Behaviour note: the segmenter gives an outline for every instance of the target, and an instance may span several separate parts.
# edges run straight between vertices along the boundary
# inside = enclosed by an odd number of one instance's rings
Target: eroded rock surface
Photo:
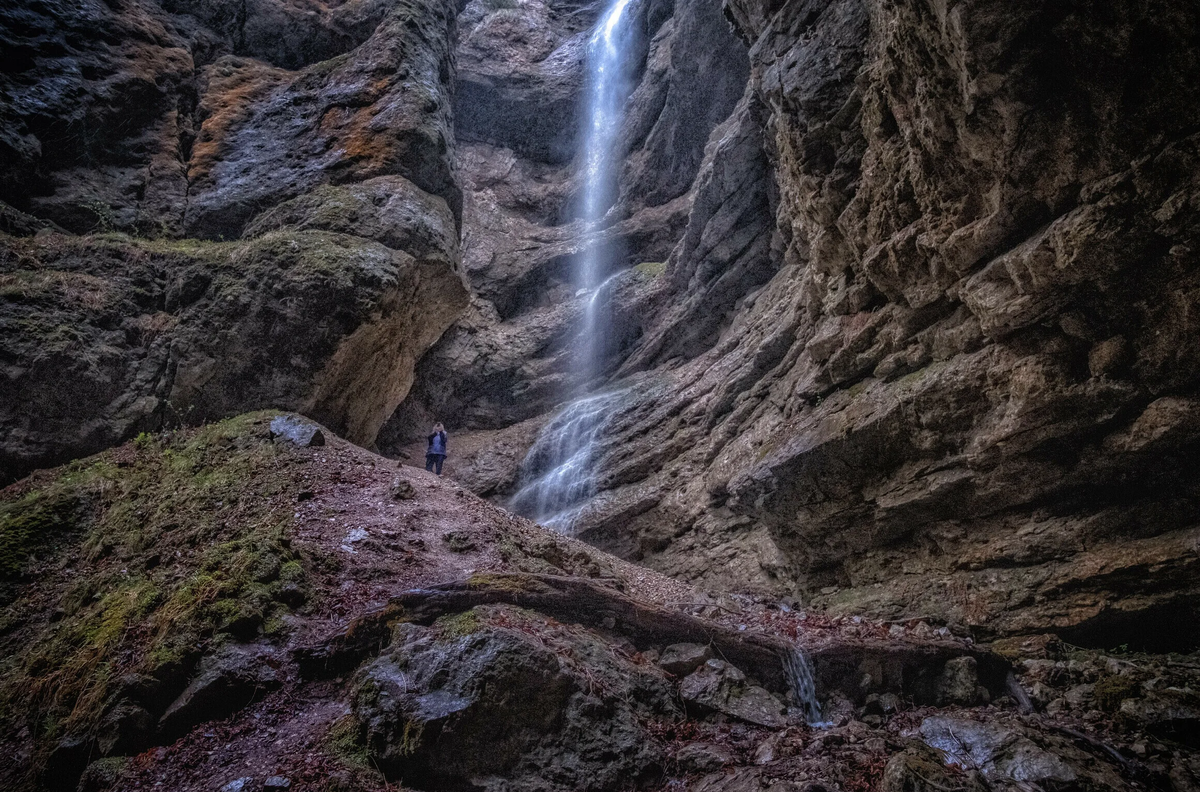
[[[409,390],[414,364],[467,305],[458,252],[462,197],[455,170],[452,110],[455,7],[440,1],[307,3],[273,0],[244,4],[236,14],[218,3],[149,2],[22,5],[0,11],[0,38],[9,57],[3,74],[2,215],[0,275],[4,368],[0,381],[0,481],[99,450],[144,431],[272,406],[299,409],[367,446]]]
[[[891,618],[932,615],[994,635],[1056,630],[1080,643],[1161,649],[1196,645],[1196,623],[1196,376],[1197,182],[1198,61],[1187,37],[1200,24],[1192,8],[1123,4],[1101,23],[1084,8],[991,3],[892,5],[856,0],[776,6],[733,0],[726,9],[750,47],[752,71],[742,104],[710,137],[685,230],[659,282],[636,297],[641,337],[617,355],[624,401],[611,417],[599,454],[596,494],[575,523],[578,536],[669,574],[714,585],[796,595],[833,611]]]
[[[601,6],[521,1],[510,8],[476,0],[461,13],[455,129],[462,142],[458,159],[464,189],[464,270],[474,295],[470,309],[421,364],[417,388],[385,430],[380,447],[396,452],[417,438],[432,420],[449,421],[458,432],[501,430],[548,413],[577,386],[577,327],[590,295],[579,294],[570,264],[590,244],[611,252],[614,277],[600,297],[610,321],[600,346],[613,367],[627,354],[647,326],[646,298],[658,289],[662,264],[684,231],[709,133],[729,115],[743,90],[747,66],[745,51],[714,1],[644,2],[631,6],[636,34],[628,51],[638,81],[629,100],[616,155],[622,162],[617,205],[601,227],[588,232],[578,219],[580,185],[577,155],[585,120],[578,115],[586,101],[584,63],[588,35]],[[515,464],[501,476],[490,476],[486,491],[504,495],[516,488]]]
[[[167,424],[209,420],[244,409],[281,405],[300,409],[362,443],[370,445],[381,424],[407,392],[415,361],[449,323],[466,295],[459,279],[444,257],[420,259],[358,236],[288,228],[236,243],[146,241],[118,236],[0,238],[5,309],[0,317],[5,359],[0,415],[1,478],[8,481],[32,469],[90,453]]]

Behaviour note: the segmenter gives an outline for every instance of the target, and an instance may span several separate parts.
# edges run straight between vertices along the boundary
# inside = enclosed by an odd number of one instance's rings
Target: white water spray
[[[619,391],[595,395],[572,402],[544,428],[522,464],[522,480],[527,482],[512,500],[511,508],[561,532],[569,532],[575,512],[581,503],[595,494],[594,465],[598,439],[606,426],[614,404],[622,398],[625,392]]]
[[[784,657],[784,671],[792,690],[793,702],[803,713],[806,723],[812,726],[824,727],[830,725],[821,721],[820,706],[816,696],[816,685],[814,672],[807,656],[799,647],[793,647]]]
[[[588,87],[582,168],[581,212],[585,234],[594,238],[576,259],[575,280],[585,301],[575,349],[574,379],[584,392],[601,373],[608,323],[605,277],[612,267],[610,248],[594,241],[615,201],[618,165],[616,145],[631,85],[628,53],[634,31],[631,17],[626,13],[634,0],[615,0],[600,20],[589,41],[587,59]],[[584,396],[566,407],[543,430],[522,465],[523,486],[511,502],[511,508],[559,531],[568,532],[581,503],[595,494],[595,467],[597,447],[613,408],[623,391]]]
[[[631,89],[628,51],[633,31],[630,17],[626,13],[633,0],[615,0],[592,33],[587,52],[588,92],[582,166],[581,214],[585,233],[594,239],[577,258],[575,277],[583,292],[597,292],[611,264],[607,246],[595,243],[594,234],[600,229],[616,198],[616,179],[620,164],[616,156],[616,146],[627,100]],[[599,371],[599,360],[603,353],[604,318],[595,299],[587,299],[579,335],[581,340],[577,370],[580,383],[585,386]]]

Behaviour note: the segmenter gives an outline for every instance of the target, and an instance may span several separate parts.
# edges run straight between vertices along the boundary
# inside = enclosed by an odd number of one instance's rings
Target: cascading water
[[[531,516],[547,526],[568,533],[578,505],[595,494],[594,455],[598,438],[606,425],[613,406],[624,395],[623,391],[604,393],[577,400],[560,412],[543,430],[522,465],[522,480],[527,482],[513,499],[511,507],[519,513]]]
[[[784,658],[784,671],[792,690],[794,704],[802,710],[806,723],[813,726],[826,726],[821,720],[820,706],[817,699],[815,678],[811,664],[803,651],[798,647],[793,647]]]
[[[544,428],[522,465],[522,487],[511,503],[512,509],[563,532],[569,532],[580,503],[595,494],[595,459],[598,442],[606,427],[613,408],[623,391],[587,395],[587,390],[600,374],[607,326],[605,278],[612,266],[607,247],[593,241],[615,201],[618,166],[615,149],[628,96],[631,90],[628,52],[634,31],[628,10],[634,0],[616,0],[605,13],[590,38],[587,58],[588,86],[582,169],[581,213],[585,234],[594,237],[577,258],[574,278],[585,301],[575,347],[574,380],[584,395],[569,405]]]
[[[586,235],[595,234],[614,203],[618,165],[614,154],[630,86],[628,52],[632,29],[627,10],[633,0],[616,0],[604,15],[589,41],[587,61],[589,82],[587,116],[582,167],[583,180],[581,213]],[[611,263],[606,257],[606,248],[594,241],[584,248],[576,263],[576,279],[582,293],[588,294],[579,335],[580,341],[578,371],[579,381],[585,386],[596,374],[602,350],[601,338],[605,330],[596,294]]]

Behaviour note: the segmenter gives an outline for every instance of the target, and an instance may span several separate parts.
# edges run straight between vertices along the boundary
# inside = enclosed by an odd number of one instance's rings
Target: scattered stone
[[[129,701],[119,701],[101,719],[97,728],[97,746],[102,756],[109,756],[117,754],[129,755],[138,753],[149,746],[155,725],[155,717],[143,707]]]
[[[1104,712],[1114,712],[1118,710],[1125,699],[1135,698],[1141,694],[1141,685],[1137,680],[1128,675],[1112,675],[1102,679],[1095,684],[1093,689],[1096,706]]]
[[[294,582],[287,582],[282,585],[275,596],[276,600],[292,608],[300,607],[307,599],[307,594],[302,586]]]
[[[764,765],[783,758],[797,754],[804,746],[804,739],[795,727],[776,732],[760,743],[753,752],[752,761],[757,765]]]
[[[974,657],[964,655],[947,661],[938,683],[937,698],[939,704],[956,704],[970,707],[985,697],[988,691],[979,684],[977,662]]]
[[[946,792],[950,790],[959,790],[963,792],[982,792],[986,787],[980,782],[975,773],[970,774],[964,779],[961,774],[948,770],[936,751],[925,745],[915,741],[908,744],[904,751],[890,757],[885,767],[882,779],[878,788],[879,792]]]
[[[449,531],[442,536],[443,540],[451,551],[457,553],[467,552],[476,548],[476,544],[473,537],[467,531]]]
[[[894,714],[900,710],[901,704],[899,697],[893,693],[886,693],[882,694],[868,694],[861,712],[866,716],[882,716]]]
[[[676,759],[681,769],[686,772],[709,772],[732,763],[735,759],[734,754],[725,747],[708,743],[692,743],[685,746],[678,752]]]
[[[763,688],[749,683],[743,672],[720,659],[710,659],[696,671],[682,680],[680,684],[680,695],[684,701],[704,711],[715,710],[750,723],[777,729],[787,724],[786,708],[781,701]]]
[[[326,441],[323,433],[317,424],[292,415],[283,415],[272,419],[270,426],[270,435],[273,440],[286,442],[301,447],[324,446]]]
[[[391,495],[394,500],[410,500],[415,498],[417,494],[416,489],[411,483],[403,479],[399,479],[392,485]]]
[[[1068,690],[1064,696],[1065,701],[1070,708],[1074,710],[1089,710],[1095,698],[1095,685],[1090,683],[1075,686]]]
[[[114,756],[91,762],[84,771],[76,788],[76,792],[111,792],[117,788],[121,774],[128,762],[128,758]]]
[[[712,646],[690,643],[680,643],[667,646],[664,650],[658,664],[666,671],[678,677],[684,677],[693,672],[708,660],[713,658]]]
[[[220,788],[220,792],[243,792],[244,789],[253,782],[253,777],[246,776],[248,777],[242,777],[229,782]]]
[[[199,723],[226,717],[246,706],[282,684],[276,672],[266,661],[269,656],[261,647],[234,645],[226,648],[202,661],[197,675],[178,698],[169,706],[159,721],[160,731],[169,738],[183,734]]]
[[[1166,688],[1149,692],[1142,698],[1129,698],[1121,702],[1118,712],[1120,719],[1128,724],[1145,730],[1157,737],[1167,739],[1194,747],[1200,747],[1200,695],[1188,688]]]
[[[278,790],[287,789],[291,786],[291,782],[289,778],[281,776],[269,776],[264,783],[264,789],[271,789]]]

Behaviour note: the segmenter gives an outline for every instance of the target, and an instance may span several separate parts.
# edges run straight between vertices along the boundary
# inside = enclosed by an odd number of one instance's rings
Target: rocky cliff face
[[[586,234],[577,216],[584,45],[599,4],[518,0],[311,3],[288,0],[188,4],[142,0],[121,4],[45,2],[0,10],[4,65],[0,78],[0,273],[2,478],[95,451],[147,430],[276,404],[305,411],[357,443],[399,453],[436,418],[456,437],[452,473],[475,492],[504,500],[518,487],[521,461],[543,426],[579,387],[624,389],[605,431],[596,494],[580,517],[580,538],[680,579],[882,618],[933,617],[992,636],[1054,630],[1075,643],[1169,649],[1198,644],[1197,455],[1200,445],[1197,282],[1198,12],[1177,3],[918,2],[649,0],[636,4],[635,83],[620,136],[619,200],[602,227]],[[599,379],[580,383],[574,364],[582,302],[569,263],[593,243],[612,251],[613,276],[597,296],[611,318]]]
[[[673,371],[653,370],[663,355],[634,355],[629,367],[653,371],[645,390],[654,407],[626,411],[611,454],[612,514],[648,507],[632,529],[616,527],[602,505],[595,524],[657,567],[700,578],[715,574],[705,556],[730,554],[736,581],[803,590],[828,606],[891,616],[929,612],[1001,632],[1054,627],[1080,641],[1152,640],[1149,626],[1195,612],[1195,513],[1196,324],[1190,319],[1195,292],[1197,61],[1188,41],[1198,22],[1192,11],[1124,6],[1102,22],[1081,9],[989,5],[792,4],[779,10],[735,2],[729,9],[752,45],[753,94],[771,112],[764,127],[778,191],[779,272],[762,288],[744,281],[745,304],[710,351]]]
[[[328,7],[272,1],[240,6],[137,2],[117,5],[54,3],[15,6],[0,12],[4,51],[0,201],[6,202],[0,248],[4,373],[0,385],[0,480],[102,449],[140,432],[279,404],[304,410],[367,446],[410,388],[414,363],[466,306],[458,243],[462,199],[454,164],[452,119],[454,7],[441,2],[340,4]]]
[[[900,5],[865,2],[762,4],[733,1],[724,9],[749,47],[751,74],[742,99],[710,134],[687,197],[689,213],[660,277],[631,269],[614,288],[617,315],[613,381],[631,389],[608,427],[598,493],[580,524],[583,538],[673,575],[714,585],[796,595],[834,610],[891,617],[932,614],[999,634],[1054,628],[1080,642],[1153,642],[1153,627],[1195,614],[1197,387],[1196,270],[1196,14],[1189,9],[1129,3],[1097,15],[1090,7],[977,3]],[[572,302],[562,292],[495,341],[483,313],[454,329],[421,366],[415,399],[399,410],[415,426],[436,412],[466,428],[514,428],[467,442],[462,479],[482,493],[512,492],[520,459],[563,381],[559,327]],[[472,281],[500,316],[515,310],[490,277],[528,297],[546,282],[489,256]],[[528,189],[538,178],[507,168],[491,184]],[[636,177],[628,177],[624,195],[637,221]],[[481,224],[482,247],[510,236]],[[1199,636],[1174,631],[1170,640],[1191,646]],[[469,367],[488,376],[479,381],[455,373]],[[527,266],[542,248],[530,245],[520,260]],[[629,168],[654,160],[633,151]]]
[[[458,160],[465,192],[463,260],[474,298],[471,307],[420,365],[415,390],[384,431],[381,447],[397,449],[423,432],[435,417],[461,428],[500,430],[533,419],[537,425],[578,383],[573,379],[577,329],[585,299],[572,281],[571,262],[587,245],[598,244],[614,252],[616,280],[611,285],[611,329],[604,343],[614,366],[643,332],[648,315],[644,303],[657,270],[683,232],[708,133],[730,113],[746,82],[747,56],[714,2],[640,3],[633,7],[638,35],[630,56],[638,68],[618,147],[625,164],[619,178],[620,199],[604,226],[587,235],[576,217],[581,186],[574,158],[581,145],[585,47],[589,32],[602,9],[599,4],[520,3],[510,8],[479,0],[468,5],[460,17],[456,132],[462,143]]]
[[[1200,13],[1185,3],[962,0],[639,0],[632,5],[634,85],[620,133],[617,203],[598,229],[578,220],[585,43],[603,5],[569,0],[42,1],[0,8],[0,484],[0,527],[0,754],[0,787],[17,789],[354,790],[697,790],[702,792],[1200,789],[1200,666],[1193,651],[1199,646],[1200,245]],[[620,393],[602,429],[597,484],[570,539],[473,496],[507,501],[540,430],[582,389]],[[451,428],[450,482],[374,453],[401,455],[435,418]],[[582,382],[575,365],[585,299],[610,317],[596,378]],[[611,252],[611,278],[594,294],[580,294],[570,264],[590,244]]]

